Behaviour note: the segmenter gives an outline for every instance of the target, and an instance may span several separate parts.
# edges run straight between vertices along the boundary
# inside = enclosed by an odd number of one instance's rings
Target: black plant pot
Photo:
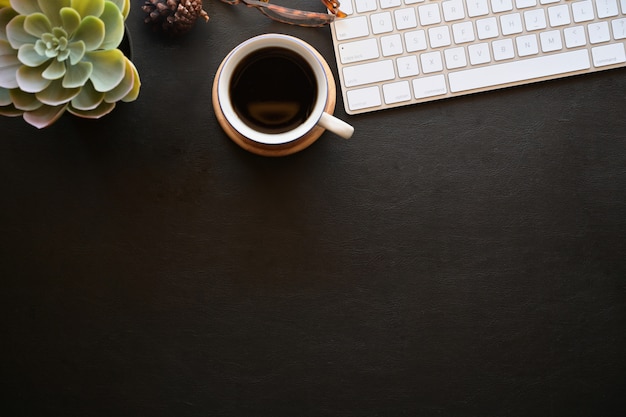
[[[127,26],[125,24],[125,29],[123,38],[118,48],[119,49],[123,52],[126,57],[132,60],[132,43],[130,33]]]

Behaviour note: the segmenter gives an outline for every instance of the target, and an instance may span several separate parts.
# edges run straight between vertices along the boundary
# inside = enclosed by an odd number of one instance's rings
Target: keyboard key
[[[350,18],[338,19],[334,22],[336,37],[339,41],[352,39],[369,35],[369,28],[366,16],[359,16]]]
[[[400,34],[392,34],[394,35],[385,36],[380,38],[382,53],[384,57],[402,54],[403,52],[401,36]]]
[[[623,19],[616,19],[611,22],[613,31],[613,37],[618,40],[621,39],[626,39],[626,18],[621,18]]]
[[[381,9],[385,9],[390,8],[397,7],[401,6],[402,2],[401,0],[380,0],[380,5]]]
[[[455,69],[464,67],[467,65],[467,61],[465,53],[465,48],[461,47],[455,47],[457,48],[452,48],[444,50],[444,56],[446,64],[446,69]]]
[[[568,25],[571,23],[568,6],[563,4],[563,5],[554,6],[548,8],[548,11],[550,26],[555,27],[566,25]]]
[[[584,29],[582,26],[571,27],[565,28],[563,32],[565,38],[566,48],[573,48],[586,45],[586,37]]]
[[[345,13],[348,15],[352,15],[354,12],[353,7],[352,0],[343,0],[342,2],[341,0],[341,5],[340,9]]]
[[[424,30],[418,30],[416,31],[406,32],[404,38],[405,36],[405,41],[407,52],[414,52],[424,50],[426,50],[428,46],[427,44],[425,32]]]
[[[428,28],[428,34],[431,48],[436,48],[444,46],[449,46],[451,43],[450,32],[448,26],[437,26],[439,27]]]
[[[383,85],[383,93],[384,99],[386,104],[393,104],[401,102],[408,101],[412,99],[410,85],[408,81],[401,81],[397,82]]]
[[[508,38],[504,38],[506,39],[501,39],[497,40],[492,43],[493,56],[496,61],[500,61],[510,59],[514,57],[515,53],[512,39]]]
[[[418,12],[419,18],[421,25],[425,26],[435,24],[441,23],[441,18],[439,9],[439,5],[433,2],[425,5],[418,6]]]
[[[592,44],[596,44],[608,41],[610,40],[609,24],[605,21],[602,22],[592,23],[588,25],[589,42]]]
[[[473,17],[481,16],[489,14],[488,0],[469,0],[466,2],[467,8],[468,16]]]
[[[444,20],[449,22],[459,20],[465,18],[465,13],[463,3],[461,0],[450,0],[446,1],[442,1],[442,5]]]
[[[456,23],[452,25],[453,36],[455,44],[460,44],[469,42],[473,42],[475,40],[475,36],[472,23],[470,22],[464,22],[460,23]],[[495,23],[495,18],[493,18],[493,19]]]
[[[434,51],[425,53],[420,55],[420,60],[423,73],[429,73],[438,72],[443,70],[443,64],[440,51]]]
[[[417,27],[417,21],[415,12],[415,8],[405,8],[399,9],[394,11],[395,25],[398,30],[403,30]]]
[[[385,12],[381,13],[373,14],[370,17],[372,32],[375,34],[379,34],[391,32],[393,29],[392,17],[390,12]]]
[[[542,9],[536,9],[534,10],[524,11],[524,20],[527,31],[533,31],[543,29],[547,27],[545,13]]]
[[[626,56],[624,46],[621,42],[616,44],[613,44],[595,47],[592,50],[593,62],[595,67],[599,67],[621,63],[626,62]]]
[[[582,70],[590,68],[589,54],[587,50],[578,50],[515,61],[453,72],[449,74],[450,91],[458,92],[497,86],[504,84],[515,83]]]
[[[516,6],[518,8],[523,8],[532,7],[536,5],[538,1],[534,0],[515,0]]]
[[[419,70],[417,58],[415,55],[407,55],[409,56],[400,57],[396,59],[396,63],[398,72],[398,77],[402,78],[419,75]]]
[[[597,16],[600,18],[612,17],[617,16],[619,12],[617,2],[616,0],[596,0],[596,6]]]
[[[511,11],[513,9],[512,0],[491,0],[492,11],[495,13],[499,13],[507,11]]]
[[[377,40],[373,38],[343,43],[339,47],[339,51],[340,59],[343,64],[347,64],[377,58],[381,55],[379,55]]]
[[[503,35],[508,35],[520,33],[523,31],[521,16],[519,13],[509,14],[500,16],[501,29]]]
[[[346,93],[348,104],[348,108],[352,111],[356,111],[368,108],[377,107],[382,105],[379,87],[375,86],[363,88],[351,90]]]
[[[395,74],[393,66],[393,61],[388,60],[381,61],[363,64],[360,64],[343,68],[344,80],[346,86],[349,87],[356,86],[378,82],[391,80],[395,78]]]
[[[578,1],[571,4],[572,13],[574,22],[578,23],[592,20],[596,17],[594,15],[593,6],[591,0],[585,0],[583,1]]]
[[[495,38],[499,36],[497,21],[495,17],[489,17],[491,18],[480,19],[476,21],[476,25],[479,39],[482,40],[486,39]]]
[[[491,61],[490,51],[488,43],[479,43],[481,44],[476,44],[468,46],[468,52],[471,65],[478,65],[488,63]]]
[[[552,30],[554,31],[543,32],[540,34],[540,38],[541,48],[543,52],[551,52],[563,49],[561,33],[559,30]]]
[[[377,9],[377,0],[354,0],[355,4],[356,12],[361,13],[373,11]]]
[[[439,95],[443,95],[447,93],[447,88],[445,78],[443,75],[436,75],[427,77],[415,79],[412,82],[414,97],[417,99],[421,99],[435,96]]]
[[[516,38],[516,43],[518,54],[521,57],[529,56],[538,54],[539,48],[536,35],[532,34],[528,35],[520,36]]]

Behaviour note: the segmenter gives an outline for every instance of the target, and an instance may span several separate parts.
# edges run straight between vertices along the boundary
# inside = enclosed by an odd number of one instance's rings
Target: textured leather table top
[[[210,94],[214,74],[223,57],[240,42],[263,32],[283,32],[303,38],[324,54],[336,75],[329,29],[298,28],[274,23],[252,9],[205,1],[211,20],[178,41],[156,36],[143,23],[138,0],[127,22],[133,39],[133,58],[143,82],[140,98],[96,122],[65,116],[51,128],[39,132],[18,119],[0,118],[0,404],[6,416],[622,416],[626,407],[626,181],[626,71],[618,70],[354,117],[346,116],[339,97],[336,114],[354,124],[356,133],[348,142],[325,134],[306,151],[284,158],[265,158],[245,152],[229,140],[215,121]],[[320,3],[299,1],[295,5],[320,11]]]

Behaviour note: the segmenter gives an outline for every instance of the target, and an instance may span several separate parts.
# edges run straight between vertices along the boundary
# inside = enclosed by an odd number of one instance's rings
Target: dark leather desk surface
[[[326,134],[306,151],[283,159],[263,158],[243,151],[226,137],[215,120],[210,98],[213,75],[225,54],[239,42],[261,33],[280,32],[302,37],[323,53],[336,75],[329,29],[304,29],[273,23],[255,10],[215,2],[205,2],[212,20],[178,41],[157,36],[144,26],[137,1],[128,20],[136,64],[144,81],[140,98],[96,122],[66,116],[51,128],[39,132],[18,119],[0,119],[0,315],[1,319],[0,408],[8,416],[624,416],[626,404],[626,71],[620,70],[349,118],[357,132],[349,142]],[[320,3],[299,1],[294,4],[321,11]],[[340,99],[336,114],[346,118]]]

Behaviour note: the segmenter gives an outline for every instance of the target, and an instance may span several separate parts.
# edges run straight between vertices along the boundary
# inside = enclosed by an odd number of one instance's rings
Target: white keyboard
[[[331,28],[344,103],[348,114],[356,114],[550,79],[626,66],[626,0],[341,0],[341,9],[349,15],[332,23]]]

